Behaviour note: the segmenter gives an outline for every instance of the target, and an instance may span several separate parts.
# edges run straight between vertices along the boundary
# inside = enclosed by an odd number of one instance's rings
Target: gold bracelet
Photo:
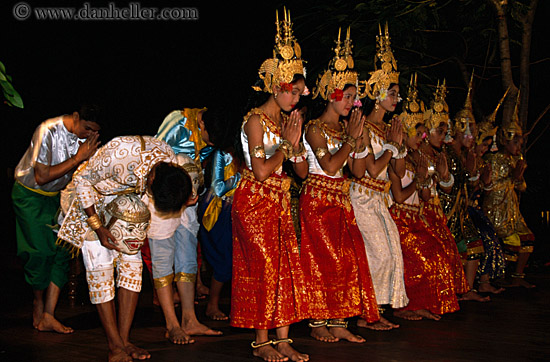
[[[103,225],[98,215],[99,214],[95,214],[89,217],[88,216],[87,222],[90,227],[95,231],[102,227]]]
[[[304,145],[301,141],[300,143],[300,147],[298,152],[294,153],[293,154],[294,157],[301,157],[305,155],[306,154],[306,150]]]
[[[353,151],[355,149],[356,143],[356,139],[348,135],[344,135],[343,139],[344,143],[346,143],[350,145]]]
[[[293,147],[291,143],[287,140],[283,140],[278,149],[283,153],[285,161],[286,160],[287,160],[291,157],[293,149]]]
[[[394,141],[387,141],[389,142],[385,142],[387,143],[394,146],[399,152],[399,150],[401,146],[401,145]]]

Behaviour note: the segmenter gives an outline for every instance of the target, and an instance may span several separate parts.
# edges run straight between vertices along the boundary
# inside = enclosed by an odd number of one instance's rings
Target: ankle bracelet
[[[327,326],[327,320],[313,320],[315,321],[310,321],[308,324],[309,327],[313,328],[317,328]]]

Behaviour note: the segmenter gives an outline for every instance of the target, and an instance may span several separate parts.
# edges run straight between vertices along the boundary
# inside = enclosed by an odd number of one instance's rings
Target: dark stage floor
[[[441,321],[406,321],[393,318],[390,311],[386,313],[386,317],[401,324],[401,329],[377,332],[356,327],[355,319],[350,324],[352,329],[366,338],[367,342],[360,345],[344,342],[326,344],[312,340],[305,322],[292,326],[291,333],[296,348],[311,355],[311,360],[316,362],[327,361],[527,361],[550,360],[550,273],[546,271],[529,274],[528,278],[538,286],[535,290],[509,289],[488,303],[462,302],[460,311],[443,317]],[[85,291],[81,288],[77,306],[71,308],[65,289],[59,304],[57,316],[62,322],[74,328],[76,333],[69,335],[59,335],[54,333],[34,331],[31,324],[31,291],[23,281],[23,273],[15,258],[7,258],[1,267],[2,274],[0,344],[0,361],[103,361],[107,359],[107,349],[106,340],[94,307],[86,301]],[[261,361],[251,355],[250,342],[253,336],[251,331],[232,328],[225,322],[208,321],[204,315],[205,302],[201,300],[197,306],[197,315],[205,324],[223,331],[223,337],[195,337],[195,344],[182,346],[170,344],[164,337],[163,316],[160,309],[152,304],[152,291],[148,275],[144,274],[144,285],[134,323],[132,338],[134,343],[149,350],[152,356],[150,361]],[[229,312],[229,299],[226,292],[222,309]]]

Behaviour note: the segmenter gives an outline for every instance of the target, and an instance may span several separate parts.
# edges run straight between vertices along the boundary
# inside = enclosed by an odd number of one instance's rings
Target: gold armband
[[[102,222],[99,217],[98,214],[91,215],[93,216],[88,217],[87,222],[91,229],[95,231],[102,227],[103,226]]]
[[[265,150],[263,145],[259,145],[259,146],[254,147],[252,151],[252,156],[256,158],[266,158]]]
[[[320,147],[315,150],[315,155],[319,161],[320,160],[328,153],[328,151],[327,149],[323,147]]]

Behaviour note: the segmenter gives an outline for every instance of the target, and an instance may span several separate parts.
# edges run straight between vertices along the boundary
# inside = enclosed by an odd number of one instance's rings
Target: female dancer
[[[489,297],[481,297],[474,288],[475,279],[480,259],[485,254],[481,235],[472,220],[468,212],[469,190],[474,182],[479,178],[474,175],[476,171],[476,159],[472,147],[474,143],[473,131],[475,126],[475,120],[473,115],[470,96],[472,88],[473,72],[464,107],[455,116],[451,134],[452,138],[451,142],[444,144],[442,149],[446,156],[449,170],[453,177],[454,183],[449,190],[440,189],[439,195],[442,207],[448,220],[448,225],[454,237],[464,263],[465,275],[471,290],[463,296],[463,300],[473,300],[483,302],[490,301]]]
[[[455,240],[447,224],[447,218],[443,211],[439,197],[439,189],[449,192],[455,181],[449,170],[445,153],[441,152],[441,148],[448,130],[448,106],[445,100],[446,92],[446,86],[444,81],[441,85],[438,83],[430,109],[425,112],[425,126],[428,131],[428,135],[420,147],[420,153],[425,156],[428,162],[429,174],[432,180],[430,188],[430,199],[424,204],[422,215],[430,227],[429,230],[435,238],[439,240],[450,260],[455,293],[462,297],[469,292],[470,288],[465,277],[464,270]]]
[[[405,143],[408,149],[405,160],[406,170],[404,177],[399,177],[392,168],[388,170],[394,202],[390,209],[391,214],[401,235],[401,247],[403,254],[405,284],[410,303],[405,307],[394,312],[395,316],[410,320],[419,320],[423,318],[439,320],[441,314],[453,312],[459,309],[458,301],[455,291],[451,260],[440,242],[429,230],[429,226],[421,213],[424,200],[429,200],[432,181],[428,174],[428,163],[426,157],[419,153],[418,149],[426,135],[426,129],[423,123],[424,103],[417,99],[416,74],[411,80],[409,91],[404,106],[405,110],[400,117],[403,119]]]
[[[534,235],[527,225],[519,209],[519,201],[516,190],[521,192],[526,189],[523,174],[527,165],[520,152],[523,140],[522,131],[517,119],[517,103],[512,121],[504,123],[500,128],[497,137],[499,144],[499,152],[488,155],[487,162],[491,168],[491,182],[485,185],[485,196],[483,202],[483,209],[495,228],[497,234],[503,241],[507,261],[516,262],[515,269],[511,275],[512,279],[511,287],[520,286],[533,289],[534,285],[524,280],[524,269],[533,250]]]
[[[401,147],[402,139],[401,121],[394,117],[390,127],[384,121],[385,112],[393,112],[400,101],[398,79],[393,54],[390,48],[388,29],[386,24],[385,33],[377,36],[378,46],[377,56],[381,62],[381,69],[374,72],[368,82],[368,97],[376,101],[374,107],[366,118],[366,126],[360,142],[367,146],[368,153],[366,157],[356,159],[351,166],[352,172],[356,178],[352,183],[350,194],[357,223],[363,237],[377,301],[378,306],[389,304],[394,308],[402,308],[408,303],[403,276],[403,263],[399,232],[388,210],[391,200],[389,193],[390,184],[387,174],[387,168],[393,158],[392,166],[396,168],[396,173],[401,176],[404,171],[404,163],[405,149]],[[399,327],[381,316],[380,321],[373,323],[363,320],[358,320],[358,326],[374,329],[390,329]]]
[[[250,110],[244,118],[240,135],[246,166],[243,171],[241,180],[234,195],[232,210],[233,230],[233,264],[231,326],[255,329],[255,340],[252,344],[253,354],[267,361],[308,361],[310,356],[298,352],[291,347],[288,335],[290,325],[308,317],[308,303],[297,240],[292,220],[289,189],[290,180],[282,171],[282,162],[291,158],[298,175],[304,176],[307,172],[307,163],[299,152],[300,146],[302,119],[297,111],[292,109],[298,102],[305,89],[304,72],[299,47],[292,34],[290,18],[285,9],[284,22],[277,21],[276,43],[274,57],[263,62],[259,72],[263,87],[257,89],[269,93],[269,99],[259,107]],[[269,340],[268,330],[276,328],[277,339]],[[292,111],[288,117],[284,112]]]
[[[492,280],[502,279],[504,277],[506,264],[503,250],[494,227],[481,208],[483,188],[491,183],[491,166],[483,158],[484,154],[492,148],[497,129],[494,125],[496,114],[506,95],[506,92],[493,112],[484,122],[480,122],[475,128],[475,135],[476,141],[475,152],[477,171],[474,177],[478,179],[472,186],[468,208],[468,212],[474,224],[480,232],[484,246],[485,252],[481,259],[477,272],[479,278],[478,285],[478,291],[496,294],[503,292],[505,288],[498,288],[490,284]]]
[[[346,318],[363,315],[370,323],[379,320],[378,311],[362,237],[355,221],[349,195],[350,182],[344,175],[343,167],[353,160],[354,154],[362,152],[357,147],[357,139],[362,134],[364,118],[358,108],[351,110],[358,97],[358,75],[352,69],[350,32],[348,27],[347,38],[342,44],[339,34],[334,51],[335,55],[324,74],[319,77],[313,99],[320,95],[327,102],[322,115],[307,124],[304,137],[304,141],[309,167],[309,174],[303,185],[300,200],[301,240],[301,259],[310,294],[311,334],[315,339],[326,342],[335,342],[341,339],[361,343],[365,341],[362,337],[351,333],[347,328]],[[350,121],[344,122],[340,118],[349,116],[351,111]]]

